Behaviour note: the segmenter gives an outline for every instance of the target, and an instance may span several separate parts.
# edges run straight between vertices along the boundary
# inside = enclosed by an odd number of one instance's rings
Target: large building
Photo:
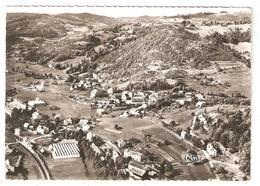
[[[135,179],[143,179],[143,178],[147,172],[148,170],[147,166],[144,165],[144,164],[134,161],[130,161],[128,165],[128,170],[131,177]]]
[[[52,152],[53,159],[58,159],[71,158],[75,158],[80,157],[79,150],[79,149],[76,143],[71,143],[67,142],[65,143],[55,143],[51,145],[50,144],[50,149]]]
[[[125,149],[124,152],[124,157],[130,157],[134,160],[140,162],[142,161],[143,155],[142,153],[135,151],[127,149]]]

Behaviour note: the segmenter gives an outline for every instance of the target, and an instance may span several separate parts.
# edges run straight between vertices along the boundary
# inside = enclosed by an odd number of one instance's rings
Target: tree
[[[227,132],[223,132],[225,133],[222,133],[219,141],[225,148],[229,147],[229,141]]]
[[[119,128],[117,124],[115,124],[114,127],[117,131],[118,129]]]
[[[174,127],[175,125],[176,127],[176,123],[173,119],[170,123],[170,125]]]

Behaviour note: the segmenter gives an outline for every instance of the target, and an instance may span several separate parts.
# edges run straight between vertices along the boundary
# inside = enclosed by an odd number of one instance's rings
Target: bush
[[[188,75],[188,73],[184,70],[170,70],[165,74],[165,78],[170,79],[174,79],[187,77]]]
[[[60,110],[60,107],[59,107],[55,105],[51,106],[50,105],[50,110]]]

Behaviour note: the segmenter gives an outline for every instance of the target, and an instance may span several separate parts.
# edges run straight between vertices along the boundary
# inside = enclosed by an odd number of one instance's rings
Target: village
[[[29,40],[12,46],[7,55],[6,82],[6,129],[5,170],[7,179],[59,179],[146,180],[248,180],[248,151],[244,149],[250,144],[250,89],[239,87],[236,83],[241,76],[241,86],[249,86],[250,71],[248,65],[251,60],[237,52],[226,43],[214,43],[218,34],[200,37],[200,26],[209,27],[213,25],[225,27],[242,24],[247,26],[248,22],[226,21],[208,21],[183,18],[162,18],[150,23],[124,23],[93,29],[90,25],[84,35],[72,26],[66,25],[70,32],[62,36],[60,43],[56,44],[58,49],[63,42],[70,46],[61,51],[52,50],[51,55],[38,51],[50,44],[51,40],[38,44]],[[207,43],[200,45],[202,51],[226,51],[224,59],[205,60],[201,51],[192,45]],[[180,41],[173,50],[169,45],[172,40],[164,41],[161,37],[167,33],[172,34],[170,38],[177,34],[187,45],[187,52]],[[136,45],[138,50],[148,47],[140,58],[138,51],[127,52]],[[35,167],[36,173],[30,170],[30,166]],[[189,44],[190,38],[197,38]],[[68,173],[65,169],[75,170]],[[230,55],[236,55],[230,60]],[[187,56],[181,57],[182,52]]]
[[[174,170],[177,165],[181,163],[195,165],[202,164],[217,157],[225,152],[224,148],[218,143],[214,142],[207,142],[202,139],[196,134],[196,130],[201,127],[204,131],[209,132],[209,128],[212,122],[209,117],[205,107],[207,104],[205,95],[194,91],[181,84],[176,87],[171,95],[174,108],[197,108],[190,126],[184,130],[175,130],[176,121],[172,121],[168,124],[164,122],[160,126],[175,133],[182,141],[188,145],[190,150],[182,152],[182,162],[175,162],[173,158],[163,159],[158,155],[151,153],[146,149],[149,145],[161,147],[171,144],[168,140],[162,140],[144,132],[142,141],[134,137],[127,139],[120,138],[115,141],[109,139],[105,136],[100,136],[93,131],[99,125],[100,121],[103,117],[136,118],[155,117],[152,111],[156,104],[165,98],[165,91],[139,91],[121,90],[107,86],[108,88],[104,90],[104,85],[97,75],[93,74],[94,78],[87,80],[81,80],[77,83],[71,83],[70,92],[80,87],[80,91],[90,90],[89,96],[70,95],[68,98],[80,104],[88,104],[95,113],[91,118],[66,118],[58,114],[53,114],[53,119],[39,111],[49,104],[38,97],[33,100],[24,103],[11,96],[7,97],[7,108],[6,112],[11,118],[20,114],[26,115],[21,126],[14,129],[14,134],[18,141],[22,141],[31,148],[35,148],[37,153],[45,162],[49,158],[57,159],[76,158],[93,158],[98,162],[100,167],[105,168],[110,176],[121,175],[123,180],[129,178],[136,179],[160,179],[164,177],[171,180],[174,176]],[[6,173],[15,173],[15,167],[19,167],[19,163],[22,159],[21,153],[15,153],[17,149],[8,144],[8,157],[11,156],[6,161]],[[48,87],[58,85],[45,85],[44,80],[38,82],[39,84],[34,85],[34,91],[42,92],[48,91]],[[109,132],[120,132],[124,126],[115,123]],[[20,157],[14,162],[10,159],[14,155]],[[25,91],[32,91],[31,88],[26,88]],[[92,84],[99,81],[99,86]],[[47,146],[44,141],[48,141]],[[221,147],[224,152],[220,151]],[[192,146],[196,143],[196,147]]]

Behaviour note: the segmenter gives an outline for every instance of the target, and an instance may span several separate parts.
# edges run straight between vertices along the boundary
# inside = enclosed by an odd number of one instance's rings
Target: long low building
[[[79,150],[78,146],[74,143],[56,143],[58,144],[54,144],[50,145],[50,150],[52,151],[52,155],[53,159],[58,159],[71,158],[75,158],[80,157]]]

